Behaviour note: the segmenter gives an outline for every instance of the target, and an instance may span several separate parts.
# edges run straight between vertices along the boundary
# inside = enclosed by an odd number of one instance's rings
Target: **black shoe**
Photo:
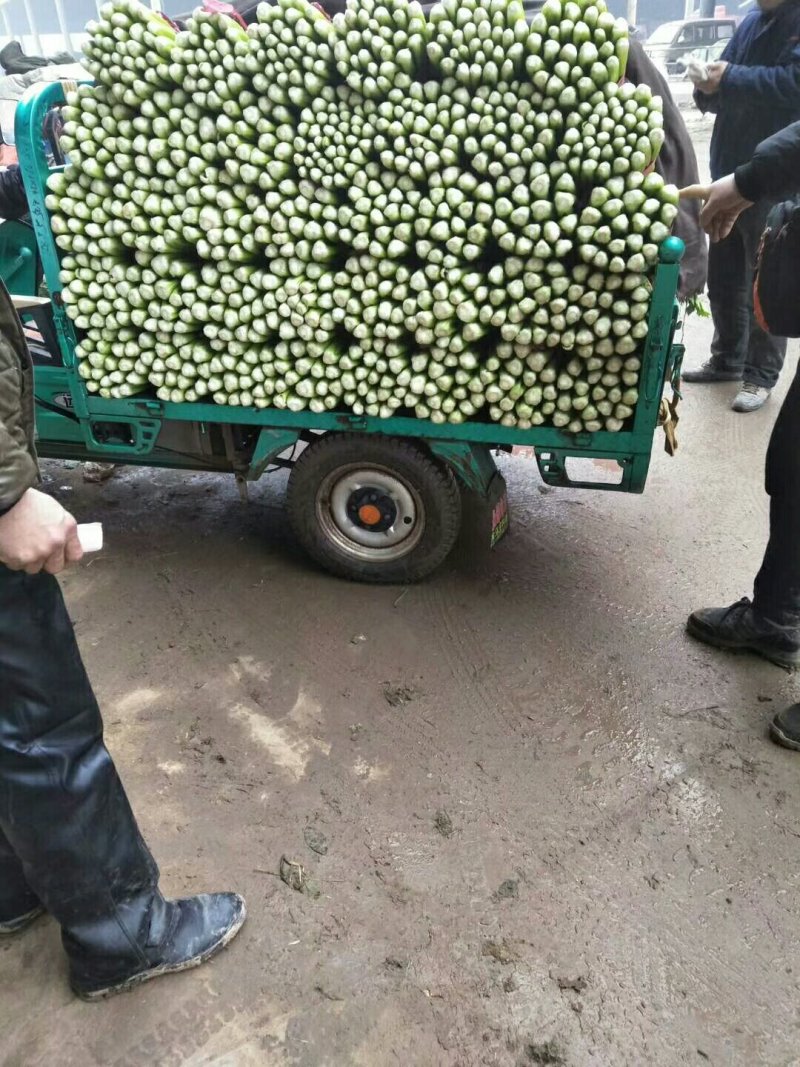
[[[8,920],[0,921],[0,937],[11,936],[25,929],[35,921],[39,917],[44,914],[45,909],[40,906],[36,906],[28,912]]]
[[[720,367],[711,359],[695,370],[683,370],[682,375],[682,381],[690,383],[705,383],[737,381],[741,382],[743,378],[743,370]]]
[[[757,616],[749,599],[746,598],[729,607],[703,609],[692,614],[687,623],[687,631],[693,637],[709,645],[722,649],[748,651],[755,653],[783,668],[793,670],[800,667],[800,639],[793,641],[781,632],[775,630]]]
[[[138,985],[157,977],[190,969],[205,963],[230,943],[241,928],[246,918],[245,900],[233,892],[197,896],[167,903],[168,928],[159,944],[144,949],[144,955],[151,957],[149,964],[131,973],[95,983],[82,976],[80,980],[73,974],[71,981],[73,991],[81,998],[88,1001],[101,999],[133,988]]]
[[[773,740],[782,747],[796,751],[800,751],[800,704],[796,704],[776,715],[770,727],[770,733]]]

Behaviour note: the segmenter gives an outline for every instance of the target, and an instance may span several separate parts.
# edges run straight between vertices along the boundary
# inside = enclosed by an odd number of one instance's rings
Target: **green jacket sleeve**
[[[0,516],[8,512],[20,499],[28,489],[34,487],[38,482],[38,469],[35,461],[27,450],[19,445],[0,423]]]
[[[0,515],[14,506],[25,492],[38,483],[39,475],[34,443],[33,385],[29,354],[18,317],[4,286],[0,282]]]

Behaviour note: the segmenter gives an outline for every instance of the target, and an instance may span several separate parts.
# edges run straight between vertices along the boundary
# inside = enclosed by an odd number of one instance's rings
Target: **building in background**
[[[45,55],[64,50],[79,53],[85,39],[84,28],[88,21],[95,18],[103,0],[0,0],[0,48],[11,38],[18,39],[26,52]],[[660,24],[702,13],[707,17],[726,14],[725,4],[714,4],[708,11],[708,0],[637,0],[636,24],[649,34]],[[168,15],[183,12],[191,5],[191,0],[162,0],[163,9]],[[628,17],[630,6],[628,0],[608,0],[610,10],[617,16]],[[728,0],[727,14],[742,15],[750,4],[733,0]]]
[[[646,25],[650,28],[654,28],[659,24],[669,21],[685,18],[686,0],[638,0],[637,25]],[[627,17],[628,11],[627,0],[610,0],[609,9],[616,17]]]
[[[636,9],[635,23],[649,35],[660,25],[668,22],[697,17],[709,18],[720,17],[742,17],[753,4],[755,0],[746,0],[742,3],[737,0],[727,0],[727,3],[717,3],[712,0],[637,0],[636,4],[627,0],[608,0],[609,8],[615,16],[630,18],[632,8]]]
[[[89,20],[96,18],[99,4],[92,0],[0,0],[0,48],[11,39],[18,40],[26,53],[46,55],[64,51],[79,53],[85,39],[84,28]]]

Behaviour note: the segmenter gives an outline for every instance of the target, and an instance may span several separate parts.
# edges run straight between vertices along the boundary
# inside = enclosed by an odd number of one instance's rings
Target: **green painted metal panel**
[[[27,296],[36,296],[38,287],[37,270],[37,241],[32,227],[20,221],[11,220],[0,224],[0,277],[10,292],[16,295]]]
[[[283,452],[297,444],[299,433],[296,429],[263,428],[260,432],[250,463],[246,476],[247,480],[254,481],[259,479],[273,461]]]
[[[468,442],[440,441],[430,440],[429,444],[432,452],[450,466],[467,488],[471,489],[481,495],[486,496],[497,473],[497,467],[491,452],[487,446]]]

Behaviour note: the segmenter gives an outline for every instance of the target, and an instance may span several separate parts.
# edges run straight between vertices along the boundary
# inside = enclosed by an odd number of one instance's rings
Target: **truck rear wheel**
[[[288,485],[288,515],[295,534],[309,554],[330,573],[351,580],[374,583],[399,583],[419,581],[437,568],[449,554],[457,538],[461,521],[461,500],[458,485],[450,469],[409,441],[360,435],[329,434],[308,446],[293,468]]]

